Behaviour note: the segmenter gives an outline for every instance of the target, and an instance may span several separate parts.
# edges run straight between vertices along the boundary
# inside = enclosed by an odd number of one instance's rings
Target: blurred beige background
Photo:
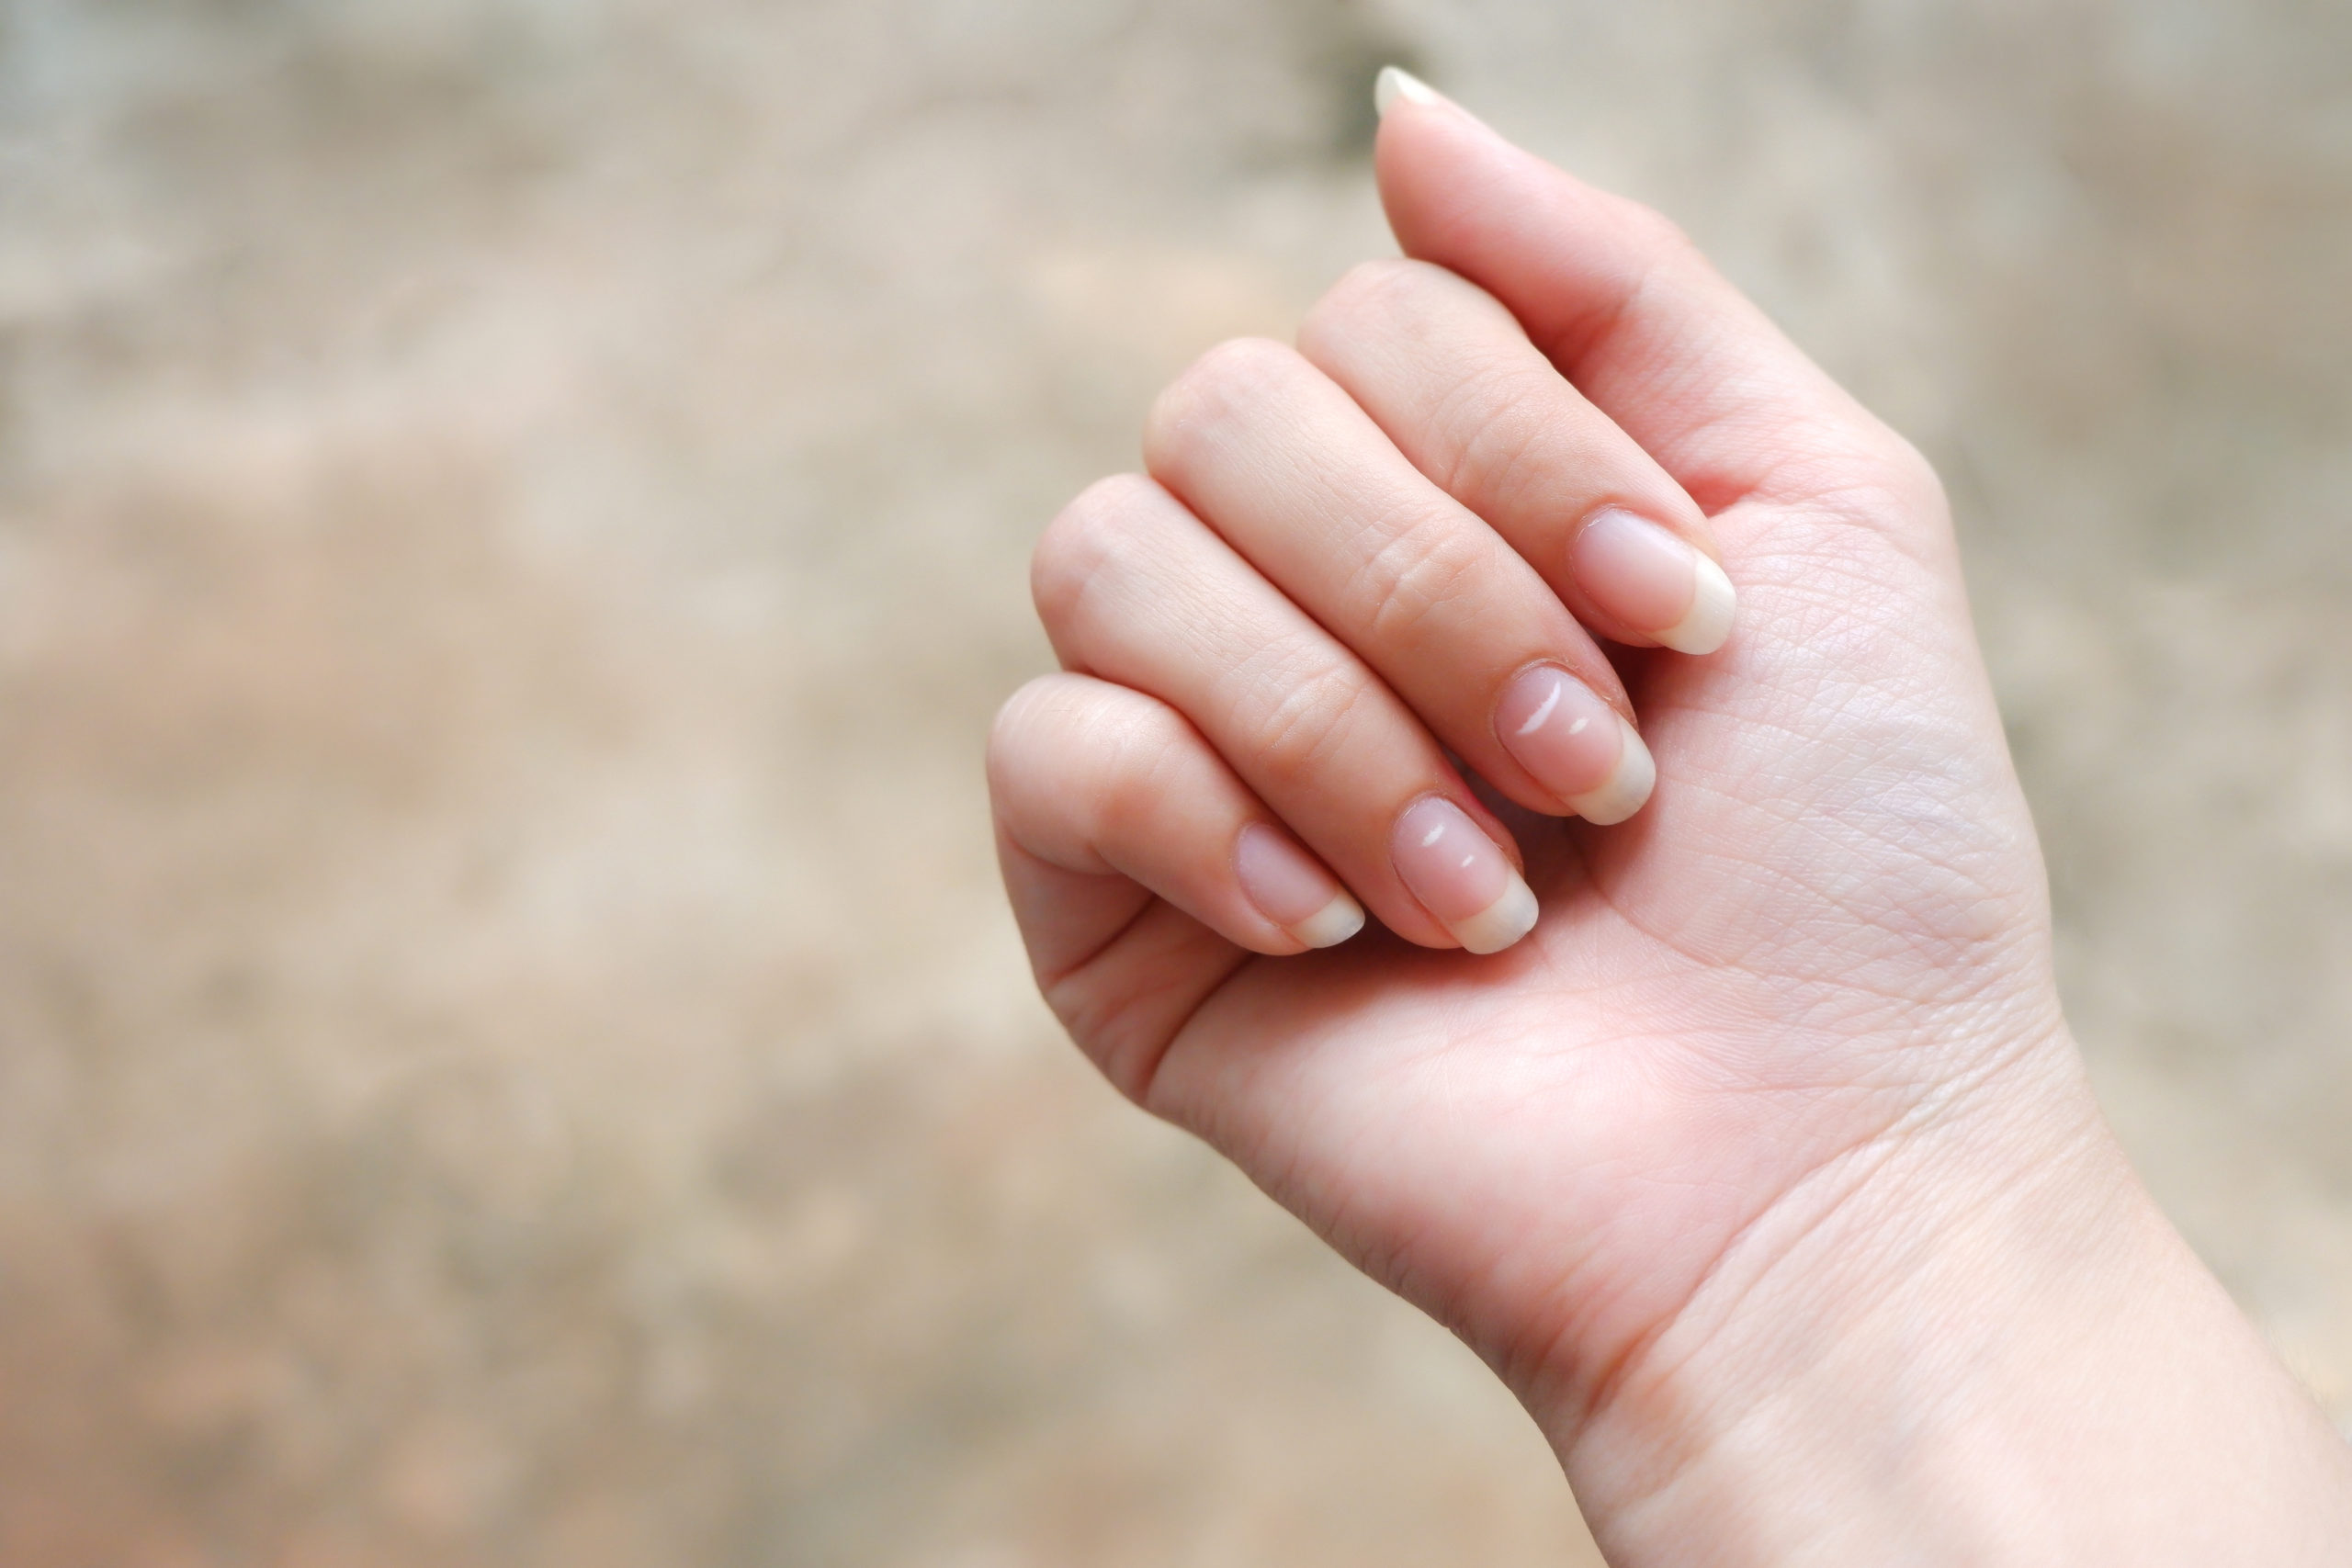
[[[993,705],[1045,659],[1025,607],[1026,544],[1063,497],[1131,456],[1151,389],[1221,335],[1283,332],[1349,261],[1386,250],[1366,171],[1373,67],[1404,59],[1540,150],[1673,212],[1812,349],[1938,458],[1959,502],[1983,628],[2053,865],[2071,1006],[2113,1114],[2174,1213],[2340,1419],[2352,1396],[2352,10],[2323,0],[0,0],[0,1559],[21,1568],[532,1564],[1166,1568],[1593,1562],[1547,1453],[1465,1351],[1348,1272],[1210,1156],[1120,1105],[1069,1054],[1031,994],[989,864],[977,750]]]

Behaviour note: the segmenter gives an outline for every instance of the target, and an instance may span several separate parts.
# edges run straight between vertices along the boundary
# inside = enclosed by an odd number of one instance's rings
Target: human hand
[[[2102,1459],[2140,1480],[2188,1462],[2219,1407],[2294,1439],[2262,1473],[2345,1511],[2342,1466],[2235,1316],[2142,1199],[2090,1104],[2055,998],[2042,868],[1974,643],[1941,491],[1921,458],[1815,369],[1660,219],[1542,165],[1450,104],[1409,90],[1385,118],[1377,166],[1406,260],[1359,268],[1317,307],[1294,350],[1253,342],[1215,351],[1161,398],[1145,440],[1149,475],[1098,485],[1054,524],[1036,557],[1037,603],[1065,667],[1009,703],[990,750],[1005,874],[1044,990],[1083,1049],[1143,1106],[1204,1135],[1361,1266],[1453,1326],[1510,1381],[1555,1441],[1612,1561],[1975,1561],[2003,1542],[2063,1545],[2073,1561],[2159,1561],[2200,1540],[2176,1485],[2125,1539],[2080,1518],[2034,1538],[1973,1510],[1969,1467],[2022,1469],[2037,1518],[2083,1434],[2036,1414],[2034,1378],[2081,1373],[2086,1326],[2137,1322],[2177,1387],[2211,1394],[2186,1426],[2120,1406]],[[1386,929],[1308,955],[1350,930],[1359,899]],[[1693,649],[1604,652],[1591,636]],[[1843,1464],[1853,1496],[1815,1494]]]

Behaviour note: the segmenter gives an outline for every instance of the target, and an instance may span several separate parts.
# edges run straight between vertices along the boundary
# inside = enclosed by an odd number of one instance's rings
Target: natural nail
[[[1382,68],[1374,85],[1376,112],[1384,118],[1398,98],[1419,105],[1435,105],[1444,101],[1441,96],[1417,77],[1394,65]]]
[[[1362,930],[1366,921],[1363,908],[1319,864],[1282,832],[1263,823],[1253,823],[1242,831],[1236,851],[1236,874],[1246,895],[1266,917],[1310,949],[1329,948],[1346,942]]]
[[[1721,647],[1730,633],[1737,599],[1730,580],[1716,562],[1665,526],[1621,508],[1610,507],[1595,514],[1578,531],[1570,547],[1570,569],[1580,587],[1605,611],[1670,649],[1691,655],[1711,653]]]
[[[1496,710],[1496,728],[1502,744],[1536,781],[1578,815],[1598,825],[1611,825],[1629,818],[1646,802],[1657,782],[1655,761],[1639,735],[1611,706],[1562,669],[1546,665],[1527,670],[1509,685]]]
[[[1392,857],[1409,891],[1472,953],[1493,953],[1513,945],[1534,927],[1538,914],[1537,899],[1504,852],[1456,804],[1434,795],[1417,802],[1399,816],[1392,839]]]

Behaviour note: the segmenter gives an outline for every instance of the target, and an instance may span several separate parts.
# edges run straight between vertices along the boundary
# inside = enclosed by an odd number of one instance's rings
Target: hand
[[[1385,116],[1378,175],[1406,260],[1359,268],[1318,305],[1297,346],[1227,344],[1178,380],[1151,413],[1145,477],[1098,485],[1052,525],[1035,558],[1038,606],[1065,667],[1009,703],[990,750],[1004,872],[1044,991],[1083,1049],[1145,1108],[1204,1135],[1358,1264],[1452,1325],[1513,1384],[1558,1449],[1612,1562],[2214,1561],[2205,1544],[2283,1563],[2352,1519],[2343,1462],[2325,1429],[2141,1196],[2091,1106],[2056,1000],[2041,864],[1973,637],[1944,502],[1925,462],[1815,369],[1660,219],[1544,166],[1416,84]],[[2050,1378],[2097,1376],[2092,1342],[2126,1323],[2166,1364],[2164,1397],[2052,1405]],[[2085,1444],[2122,1485],[2115,1518],[2078,1507]],[[2282,1489],[2306,1510],[2281,1534],[2246,1517]],[[2225,1461],[2205,1452],[2235,1415],[2249,1436]]]

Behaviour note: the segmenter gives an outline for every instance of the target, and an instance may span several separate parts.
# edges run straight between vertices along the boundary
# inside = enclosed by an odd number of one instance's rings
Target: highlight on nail
[[[1342,944],[1363,930],[1367,919],[1362,907],[1324,868],[1282,831],[1265,823],[1252,823],[1241,831],[1235,852],[1235,873],[1244,893],[1264,916],[1310,950]]]
[[[1603,611],[1668,648],[1692,656],[1714,652],[1727,639],[1736,615],[1736,592],[1720,565],[1672,530],[1624,508],[1604,507],[1585,523],[1570,543],[1570,570],[1580,587]]]
[[[1441,795],[1419,800],[1399,816],[1392,835],[1392,859],[1408,890],[1469,953],[1494,953],[1513,945],[1533,929],[1539,913],[1536,898],[1502,849],[1459,806]]]

